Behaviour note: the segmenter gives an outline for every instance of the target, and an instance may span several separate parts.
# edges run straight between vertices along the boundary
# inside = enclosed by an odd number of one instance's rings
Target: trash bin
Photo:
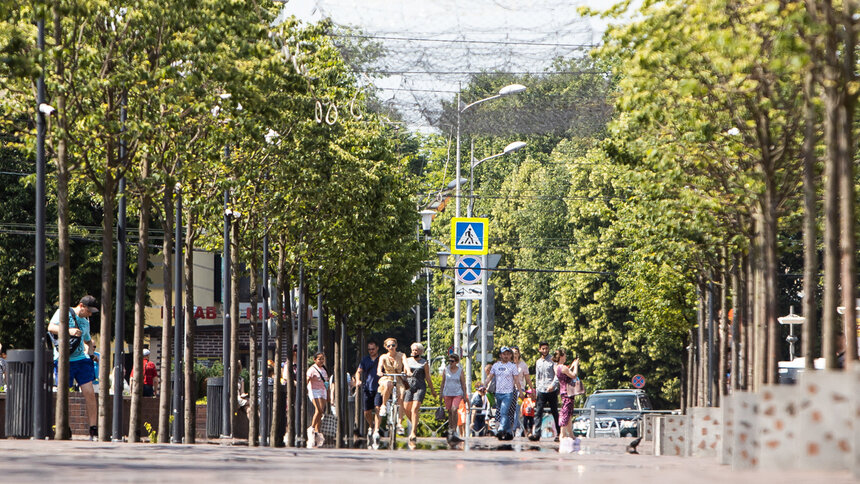
[[[6,437],[21,438],[32,438],[33,414],[33,387],[34,365],[34,352],[30,350],[9,350],[7,354],[8,373],[5,414],[5,423]]]
[[[222,424],[223,377],[211,377],[207,379],[207,437],[214,438],[220,437]]]

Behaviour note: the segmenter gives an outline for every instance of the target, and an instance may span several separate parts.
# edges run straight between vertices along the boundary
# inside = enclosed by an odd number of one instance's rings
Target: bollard
[[[5,413],[5,423],[6,437],[21,438],[28,438],[32,436],[33,424],[33,387],[34,365],[34,352],[30,350],[9,350],[6,359],[8,366],[7,395]]]
[[[596,410],[593,406],[589,408],[590,416],[589,425],[587,433],[587,438],[595,438],[596,418]]]
[[[207,425],[207,437],[212,438],[216,438],[221,435],[222,417],[222,413],[223,409],[222,405],[223,391],[223,377],[211,377],[207,379],[207,417],[206,421]]]

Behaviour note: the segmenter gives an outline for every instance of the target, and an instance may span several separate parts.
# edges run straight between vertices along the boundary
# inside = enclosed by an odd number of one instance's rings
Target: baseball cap
[[[143,356],[149,356],[150,354],[150,350],[148,349],[144,349],[142,353],[143,353]]]
[[[500,353],[508,352],[512,352],[511,348],[506,346],[503,346],[500,351]]]
[[[86,295],[80,299],[79,304],[86,306],[91,313],[95,313],[99,312],[98,305],[95,297],[91,295]]]

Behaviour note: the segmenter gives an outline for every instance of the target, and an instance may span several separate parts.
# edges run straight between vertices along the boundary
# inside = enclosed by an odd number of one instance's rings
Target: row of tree
[[[118,197],[123,197],[138,222],[132,348],[134,376],[129,441],[140,440],[143,331],[148,295],[147,267],[150,255],[159,248],[164,262],[164,308],[173,307],[173,253],[184,253],[184,287],[193,287],[194,249],[221,250],[225,210],[228,215],[232,268],[231,366],[238,362],[238,339],[250,339],[250,443],[258,442],[256,377],[265,368],[257,368],[256,308],[264,294],[261,272],[276,275],[277,342],[283,330],[291,347],[294,314],[307,314],[308,297],[318,294],[325,300],[325,320],[336,327],[336,335],[379,321],[391,311],[409,306],[416,296],[410,280],[421,264],[415,233],[414,185],[405,161],[395,154],[401,137],[392,135],[379,116],[365,109],[367,99],[328,35],[333,27],[326,23],[307,26],[279,18],[276,2],[161,1],[141,0],[132,2],[59,0],[45,3],[13,2],[3,7],[3,62],[0,67],[4,129],[21,139],[20,149],[32,155],[35,138],[35,93],[38,77],[44,76],[50,105],[55,109],[49,119],[47,147],[56,172],[59,270],[58,307],[70,306],[70,272],[84,261],[69,258],[69,191],[88,191],[102,214],[101,245],[100,382],[108,382],[113,306],[115,218]],[[174,320],[171,310],[163,311],[159,441],[168,442],[170,425],[171,367],[183,356],[171,354]],[[193,291],[184,292],[185,442],[194,442]],[[250,275],[252,315],[248,328],[238,325],[239,278]],[[99,440],[110,439],[110,393],[102,390],[99,400]],[[67,390],[59,387],[55,438],[67,438]],[[43,51],[36,43],[36,19],[46,19],[49,34]],[[292,392],[299,380],[287,386],[288,409],[306,404]],[[272,443],[284,441],[273,431],[284,416],[272,413]],[[304,290],[299,308],[288,294],[296,285]],[[282,365],[280,345],[275,352],[276,382]],[[172,236],[176,224],[182,225],[182,247]],[[264,239],[269,242],[268,266],[262,266]],[[294,442],[296,422],[289,422],[288,442]],[[164,234],[160,248],[151,234],[160,230]],[[231,372],[231,388],[237,388],[238,368]],[[68,368],[60,355],[60,382]],[[306,365],[289,357],[285,367]],[[60,338],[68,338],[68,328],[62,325]],[[129,188],[118,194],[121,181]]]

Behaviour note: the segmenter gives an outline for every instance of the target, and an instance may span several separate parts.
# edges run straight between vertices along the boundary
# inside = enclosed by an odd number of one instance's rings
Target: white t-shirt
[[[490,373],[494,375],[494,379],[496,383],[495,390],[497,394],[513,393],[515,389],[514,379],[519,373],[519,368],[513,362],[503,363],[500,361],[493,364],[491,368]]]
[[[528,364],[524,361],[521,358],[517,366],[519,370],[518,379],[520,384],[520,388],[524,389],[528,386],[527,383],[529,379],[529,371]]]

